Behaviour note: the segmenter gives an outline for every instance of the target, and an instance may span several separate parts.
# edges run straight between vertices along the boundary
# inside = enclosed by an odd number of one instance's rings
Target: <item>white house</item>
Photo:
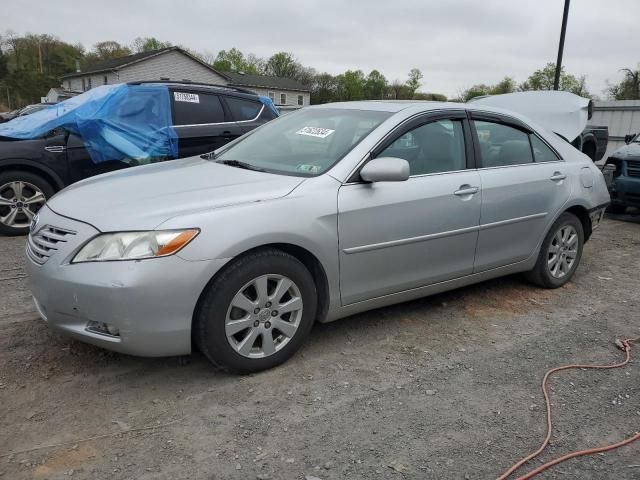
[[[197,57],[178,47],[170,47],[154,51],[144,52],[113,59],[88,67],[85,71],[79,71],[62,76],[62,89],[69,91],[86,91],[96,86],[134,81],[163,80],[186,81],[243,87],[262,95],[270,97],[276,106],[289,106],[289,108],[298,108],[310,104],[310,89],[293,79],[269,76],[237,73],[219,72]]]

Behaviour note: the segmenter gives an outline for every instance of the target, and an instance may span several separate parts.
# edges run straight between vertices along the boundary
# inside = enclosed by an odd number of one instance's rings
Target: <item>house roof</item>
[[[231,85],[250,87],[270,88],[283,90],[306,91],[310,91],[309,87],[304,85],[297,80],[289,78],[263,75],[228,72],[224,72],[222,75],[229,78]]]
[[[140,52],[135,54],[115,58],[102,62],[88,66],[84,71],[67,74],[62,76],[62,79],[85,76],[90,74],[118,70],[125,67],[171,51],[177,51],[206,67],[215,73],[226,79],[226,74],[218,72],[205,62],[186,51],[178,47],[173,46],[166,48],[144,52]]]

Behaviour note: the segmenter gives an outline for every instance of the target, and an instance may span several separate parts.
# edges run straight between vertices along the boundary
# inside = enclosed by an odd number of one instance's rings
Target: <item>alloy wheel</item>
[[[21,181],[14,181],[0,185],[0,223],[8,227],[15,228],[24,228],[29,227],[33,218],[42,205],[46,202],[46,198],[43,192],[37,187],[29,182]]]
[[[245,284],[234,296],[228,309],[225,322],[225,332],[229,343],[236,352],[245,357],[252,358],[262,358],[267,357],[281,350],[294,337],[302,319],[303,303],[299,287],[290,279],[285,276],[277,274],[266,274],[258,277]]]
[[[579,237],[575,228],[571,225],[563,225],[557,231],[550,242],[547,254],[547,264],[550,274],[557,279],[562,278],[569,274],[576,260],[578,252],[578,246]]]

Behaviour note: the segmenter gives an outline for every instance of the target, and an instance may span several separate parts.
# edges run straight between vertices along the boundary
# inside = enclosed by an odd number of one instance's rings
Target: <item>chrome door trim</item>
[[[540,212],[540,213],[519,217],[498,221],[486,224],[479,225],[478,230],[484,230],[492,228],[521,222],[546,217],[548,214],[548,212]]]
[[[192,127],[203,126],[208,126],[229,125],[233,125],[253,122],[259,119],[265,107],[263,103],[256,117],[252,119],[248,120],[234,121],[227,122],[205,123],[197,124],[177,125],[173,125],[173,129],[180,128]]]
[[[353,247],[343,249],[344,254],[353,254],[398,246],[452,236],[478,231],[539,218],[543,218],[547,216],[547,211],[535,214],[475,226],[443,232],[406,238],[384,242]]]
[[[61,153],[65,151],[66,149],[66,147],[62,145],[53,145],[49,146],[45,146],[44,149],[49,152],[52,153]]]

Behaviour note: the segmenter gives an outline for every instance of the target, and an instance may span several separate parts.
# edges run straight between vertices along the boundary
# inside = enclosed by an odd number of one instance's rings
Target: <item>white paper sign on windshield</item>
[[[174,92],[174,100],[178,102],[199,103],[199,95],[197,94],[181,92]]]
[[[318,127],[311,127],[307,126],[302,128],[296,132],[296,134],[310,136],[318,138],[325,138],[335,132],[335,130],[326,128]]]

